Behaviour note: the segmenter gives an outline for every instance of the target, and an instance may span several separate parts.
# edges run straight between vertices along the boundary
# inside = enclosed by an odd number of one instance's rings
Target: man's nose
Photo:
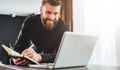
[[[55,19],[55,15],[54,14],[50,14],[49,17],[52,21],[53,20]]]

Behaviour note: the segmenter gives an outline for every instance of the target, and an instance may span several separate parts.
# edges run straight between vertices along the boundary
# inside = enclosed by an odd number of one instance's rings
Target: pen
[[[33,47],[34,45],[33,43],[29,48],[29,49]]]

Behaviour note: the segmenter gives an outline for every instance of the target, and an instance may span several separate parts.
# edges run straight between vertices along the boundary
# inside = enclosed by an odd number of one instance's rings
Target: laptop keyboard
[[[42,63],[39,65],[46,65],[53,66],[55,64],[53,63]]]
[[[53,68],[54,63],[42,63],[38,65],[33,64],[29,64],[29,67],[36,68]]]

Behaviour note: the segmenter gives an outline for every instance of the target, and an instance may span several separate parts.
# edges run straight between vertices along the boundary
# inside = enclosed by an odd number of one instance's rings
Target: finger
[[[13,59],[14,64],[19,65],[21,65],[19,64],[23,61],[22,60],[21,58],[16,58],[18,59]]]
[[[22,60],[20,59],[22,58],[13,58],[14,63],[16,63]]]
[[[27,54],[26,56],[30,57],[30,58],[34,57],[34,54]]]
[[[30,61],[23,60],[22,64],[19,65],[24,66],[28,64],[29,62]]]
[[[23,66],[28,64],[29,62],[27,60],[20,58],[13,58],[13,61],[15,65]]]
[[[30,50],[26,49],[21,53],[24,55],[29,52],[29,51]]]
[[[34,57],[34,53],[30,52],[24,54],[22,54],[31,58]]]
[[[23,66],[28,64],[28,61],[24,60],[17,62],[16,65]]]
[[[25,49],[22,53],[23,55],[27,55],[26,56],[31,54],[35,52],[34,51],[33,49]]]
[[[19,65],[23,62],[22,61],[19,61],[15,62],[15,65]]]

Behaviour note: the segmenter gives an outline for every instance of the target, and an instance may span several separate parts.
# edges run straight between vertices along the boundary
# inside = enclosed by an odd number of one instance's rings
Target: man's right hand
[[[29,62],[27,60],[20,58],[13,58],[13,60],[14,64],[20,66],[24,66],[28,64]]]

